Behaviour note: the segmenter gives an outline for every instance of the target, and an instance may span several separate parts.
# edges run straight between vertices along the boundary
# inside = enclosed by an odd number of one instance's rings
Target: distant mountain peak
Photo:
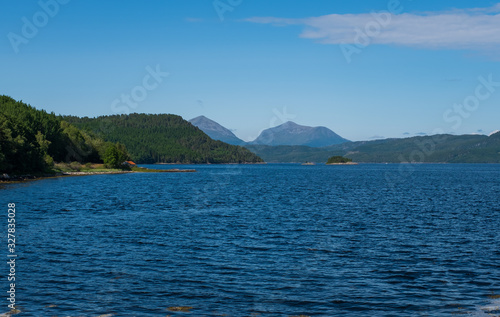
[[[211,138],[215,140],[219,140],[226,143],[234,145],[240,145],[244,143],[244,141],[235,136],[233,132],[214,121],[205,116],[201,115],[188,121],[201,130]]]
[[[269,145],[273,146],[278,145],[304,145],[314,147],[320,147],[349,142],[349,141],[341,137],[331,130],[325,127],[312,127],[300,125],[292,121],[288,121],[280,125],[263,131],[262,132],[257,139],[249,143],[254,144]]]

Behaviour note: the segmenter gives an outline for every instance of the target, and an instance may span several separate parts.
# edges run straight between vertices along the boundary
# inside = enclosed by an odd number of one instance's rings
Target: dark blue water
[[[486,312],[499,314],[500,274],[500,165],[375,165],[339,166],[261,165],[254,166],[223,165],[219,166],[195,166],[199,173],[155,173],[69,177],[2,186],[0,199],[5,227],[8,201],[16,204],[17,235],[16,302],[22,312],[18,316],[97,316],[104,313],[125,316],[447,316],[455,314],[486,316]],[[0,269],[2,293],[6,294],[8,267],[4,264]],[[168,307],[191,306],[191,312],[171,312]],[[0,301],[0,313],[8,311],[6,295]],[[4,228],[0,248],[7,256]]]

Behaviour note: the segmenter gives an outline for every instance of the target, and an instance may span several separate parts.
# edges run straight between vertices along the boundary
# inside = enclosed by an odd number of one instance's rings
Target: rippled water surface
[[[153,173],[70,177],[7,185],[0,188],[0,201],[6,215],[8,202],[16,203],[17,236],[16,297],[22,313],[16,316],[97,316],[103,314],[122,316],[446,316],[454,314],[483,316],[487,313],[499,314],[500,295],[500,165],[403,165],[311,166],[269,164],[253,166],[245,165],[195,166],[197,173]],[[7,250],[4,228],[1,243],[6,258]],[[0,313],[7,311],[7,299],[3,296]],[[7,290],[6,278],[2,278],[3,295]],[[182,307],[184,311],[168,311],[169,307]],[[3,264],[3,275],[7,275],[8,267]],[[159,169],[173,166],[151,166]]]

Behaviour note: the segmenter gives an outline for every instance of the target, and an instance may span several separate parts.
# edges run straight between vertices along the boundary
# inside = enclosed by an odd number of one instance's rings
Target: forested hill
[[[107,141],[123,143],[131,155],[131,159],[139,163],[253,163],[262,162],[262,159],[243,147],[230,145],[219,141],[214,141],[199,129],[179,116],[168,114],[132,114],[124,115],[103,116],[96,118],[65,116],[64,119],[81,129],[93,133]]]
[[[126,151],[122,146],[104,141],[81,131],[54,114],[43,111],[4,95],[0,95],[0,173],[24,174],[52,172],[54,162],[70,162],[74,161],[83,162],[102,163],[106,150],[112,147],[119,149],[123,157],[127,156]]]

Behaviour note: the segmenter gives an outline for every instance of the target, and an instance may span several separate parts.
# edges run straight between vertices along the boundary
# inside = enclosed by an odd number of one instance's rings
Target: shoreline
[[[262,165],[269,164],[266,162],[259,162],[253,163],[249,162],[245,162],[243,163],[159,163],[143,164],[140,165]]]
[[[60,172],[53,174],[45,174],[40,176],[36,175],[29,175],[13,176],[7,179],[3,178],[0,178],[0,185],[3,184],[24,183],[24,182],[40,180],[45,179],[67,177],[81,176],[100,175],[122,174],[135,173],[189,173],[198,172],[194,169],[187,169],[183,170],[179,169],[159,170],[150,169],[146,169],[143,171],[109,171],[93,172],[89,171],[81,172]]]

